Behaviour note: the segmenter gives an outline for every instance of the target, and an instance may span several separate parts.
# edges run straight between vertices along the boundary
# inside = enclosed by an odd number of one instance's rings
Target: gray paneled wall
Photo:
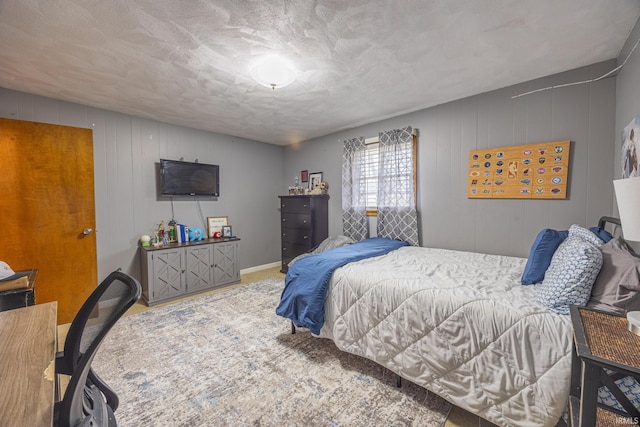
[[[282,147],[168,124],[0,88],[0,117],[81,127],[93,129],[98,270],[98,278],[102,279],[112,270],[121,268],[139,278],[139,257],[136,246],[140,235],[150,234],[161,219],[167,223],[172,217],[170,200],[157,198],[155,164],[162,158],[193,160],[197,158],[200,162],[220,164],[221,196],[216,200],[200,198],[199,205],[194,199],[174,200],[175,219],[181,223],[206,229],[202,218],[208,216],[227,216],[235,234],[242,239],[239,245],[240,269],[277,262],[280,258],[278,197],[282,187]]]
[[[620,179],[622,176],[622,162],[621,157],[622,135],[623,130],[636,116],[640,114],[640,47],[639,45],[621,70],[617,73],[616,86],[616,103],[615,132],[614,179]],[[622,64],[640,38],[640,19],[636,24],[625,44],[618,58],[618,64]],[[628,242],[637,253],[640,253],[640,242]],[[613,210],[616,217],[618,214],[617,203],[614,194]]]
[[[287,147],[284,153],[284,181],[287,186],[301,170],[322,171],[330,186],[330,235],[341,234],[341,172],[342,140],[359,136],[372,137],[380,131],[411,125],[419,130],[418,147],[418,204],[422,246],[447,248],[527,257],[531,243],[540,229],[547,227],[565,229],[574,223],[589,226],[595,225],[600,215],[611,215],[613,199],[614,151],[615,78],[604,79],[597,82],[550,90],[514,99],[514,95],[544,87],[595,78],[615,67],[615,59],[605,62],[456,101]],[[492,200],[466,199],[466,177],[469,151],[473,149],[542,142],[568,139],[572,141],[569,199],[565,200]]]
[[[622,174],[621,157],[622,131],[631,121],[635,117],[640,114],[640,46],[638,46],[623,68],[618,73],[616,91],[616,97],[615,152],[615,179],[621,178]],[[636,24],[618,58],[618,63],[622,64],[636,43],[640,38],[640,19]]]

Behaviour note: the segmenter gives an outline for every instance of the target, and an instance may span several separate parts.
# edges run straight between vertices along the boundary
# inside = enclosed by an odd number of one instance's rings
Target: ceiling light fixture
[[[257,61],[251,69],[249,75],[261,85],[274,89],[278,88],[282,88],[292,83],[295,79],[296,71],[290,62],[278,55],[269,55]]]

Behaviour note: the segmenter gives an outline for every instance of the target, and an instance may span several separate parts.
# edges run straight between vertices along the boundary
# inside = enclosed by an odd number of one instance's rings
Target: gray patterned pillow
[[[585,306],[590,297],[593,285],[602,265],[602,254],[599,248],[604,242],[587,229],[574,224],[569,228],[569,235],[558,248],[553,256],[549,267],[541,284],[535,285],[538,297],[538,302],[546,307],[551,311],[561,314],[569,314],[569,304]]]
[[[622,314],[628,311],[640,310],[640,260],[626,244],[623,240],[618,237],[611,240],[600,247],[603,257],[603,265],[593,286],[590,300],[586,306],[606,311]]]

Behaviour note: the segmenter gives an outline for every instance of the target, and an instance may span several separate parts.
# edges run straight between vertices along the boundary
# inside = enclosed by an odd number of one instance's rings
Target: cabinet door
[[[187,264],[186,273],[186,282],[187,292],[197,291],[207,289],[213,287],[212,262],[212,245],[202,245],[197,247],[187,248],[186,253],[186,260]]]
[[[214,281],[216,286],[222,285],[239,281],[239,270],[237,262],[237,242],[230,242],[226,243],[218,243],[214,245],[213,261],[214,267]]]
[[[176,296],[184,293],[185,289],[184,277],[185,263],[184,259],[185,249],[167,249],[165,250],[157,251],[152,254],[152,259],[153,269],[151,290],[151,301],[160,300]]]

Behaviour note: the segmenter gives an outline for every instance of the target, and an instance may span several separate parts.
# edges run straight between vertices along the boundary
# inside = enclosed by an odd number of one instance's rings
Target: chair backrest
[[[119,271],[115,271],[102,281],[82,306],[71,325],[64,346],[65,357],[69,357],[72,365],[72,373],[63,400],[59,402],[58,415],[58,426],[74,426],[88,417],[86,404],[83,410],[84,393],[92,361],[105,336],[117,321],[141,296],[141,287],[137,280],[130,276]],[[91,316],[99,306],[98,316]]]

